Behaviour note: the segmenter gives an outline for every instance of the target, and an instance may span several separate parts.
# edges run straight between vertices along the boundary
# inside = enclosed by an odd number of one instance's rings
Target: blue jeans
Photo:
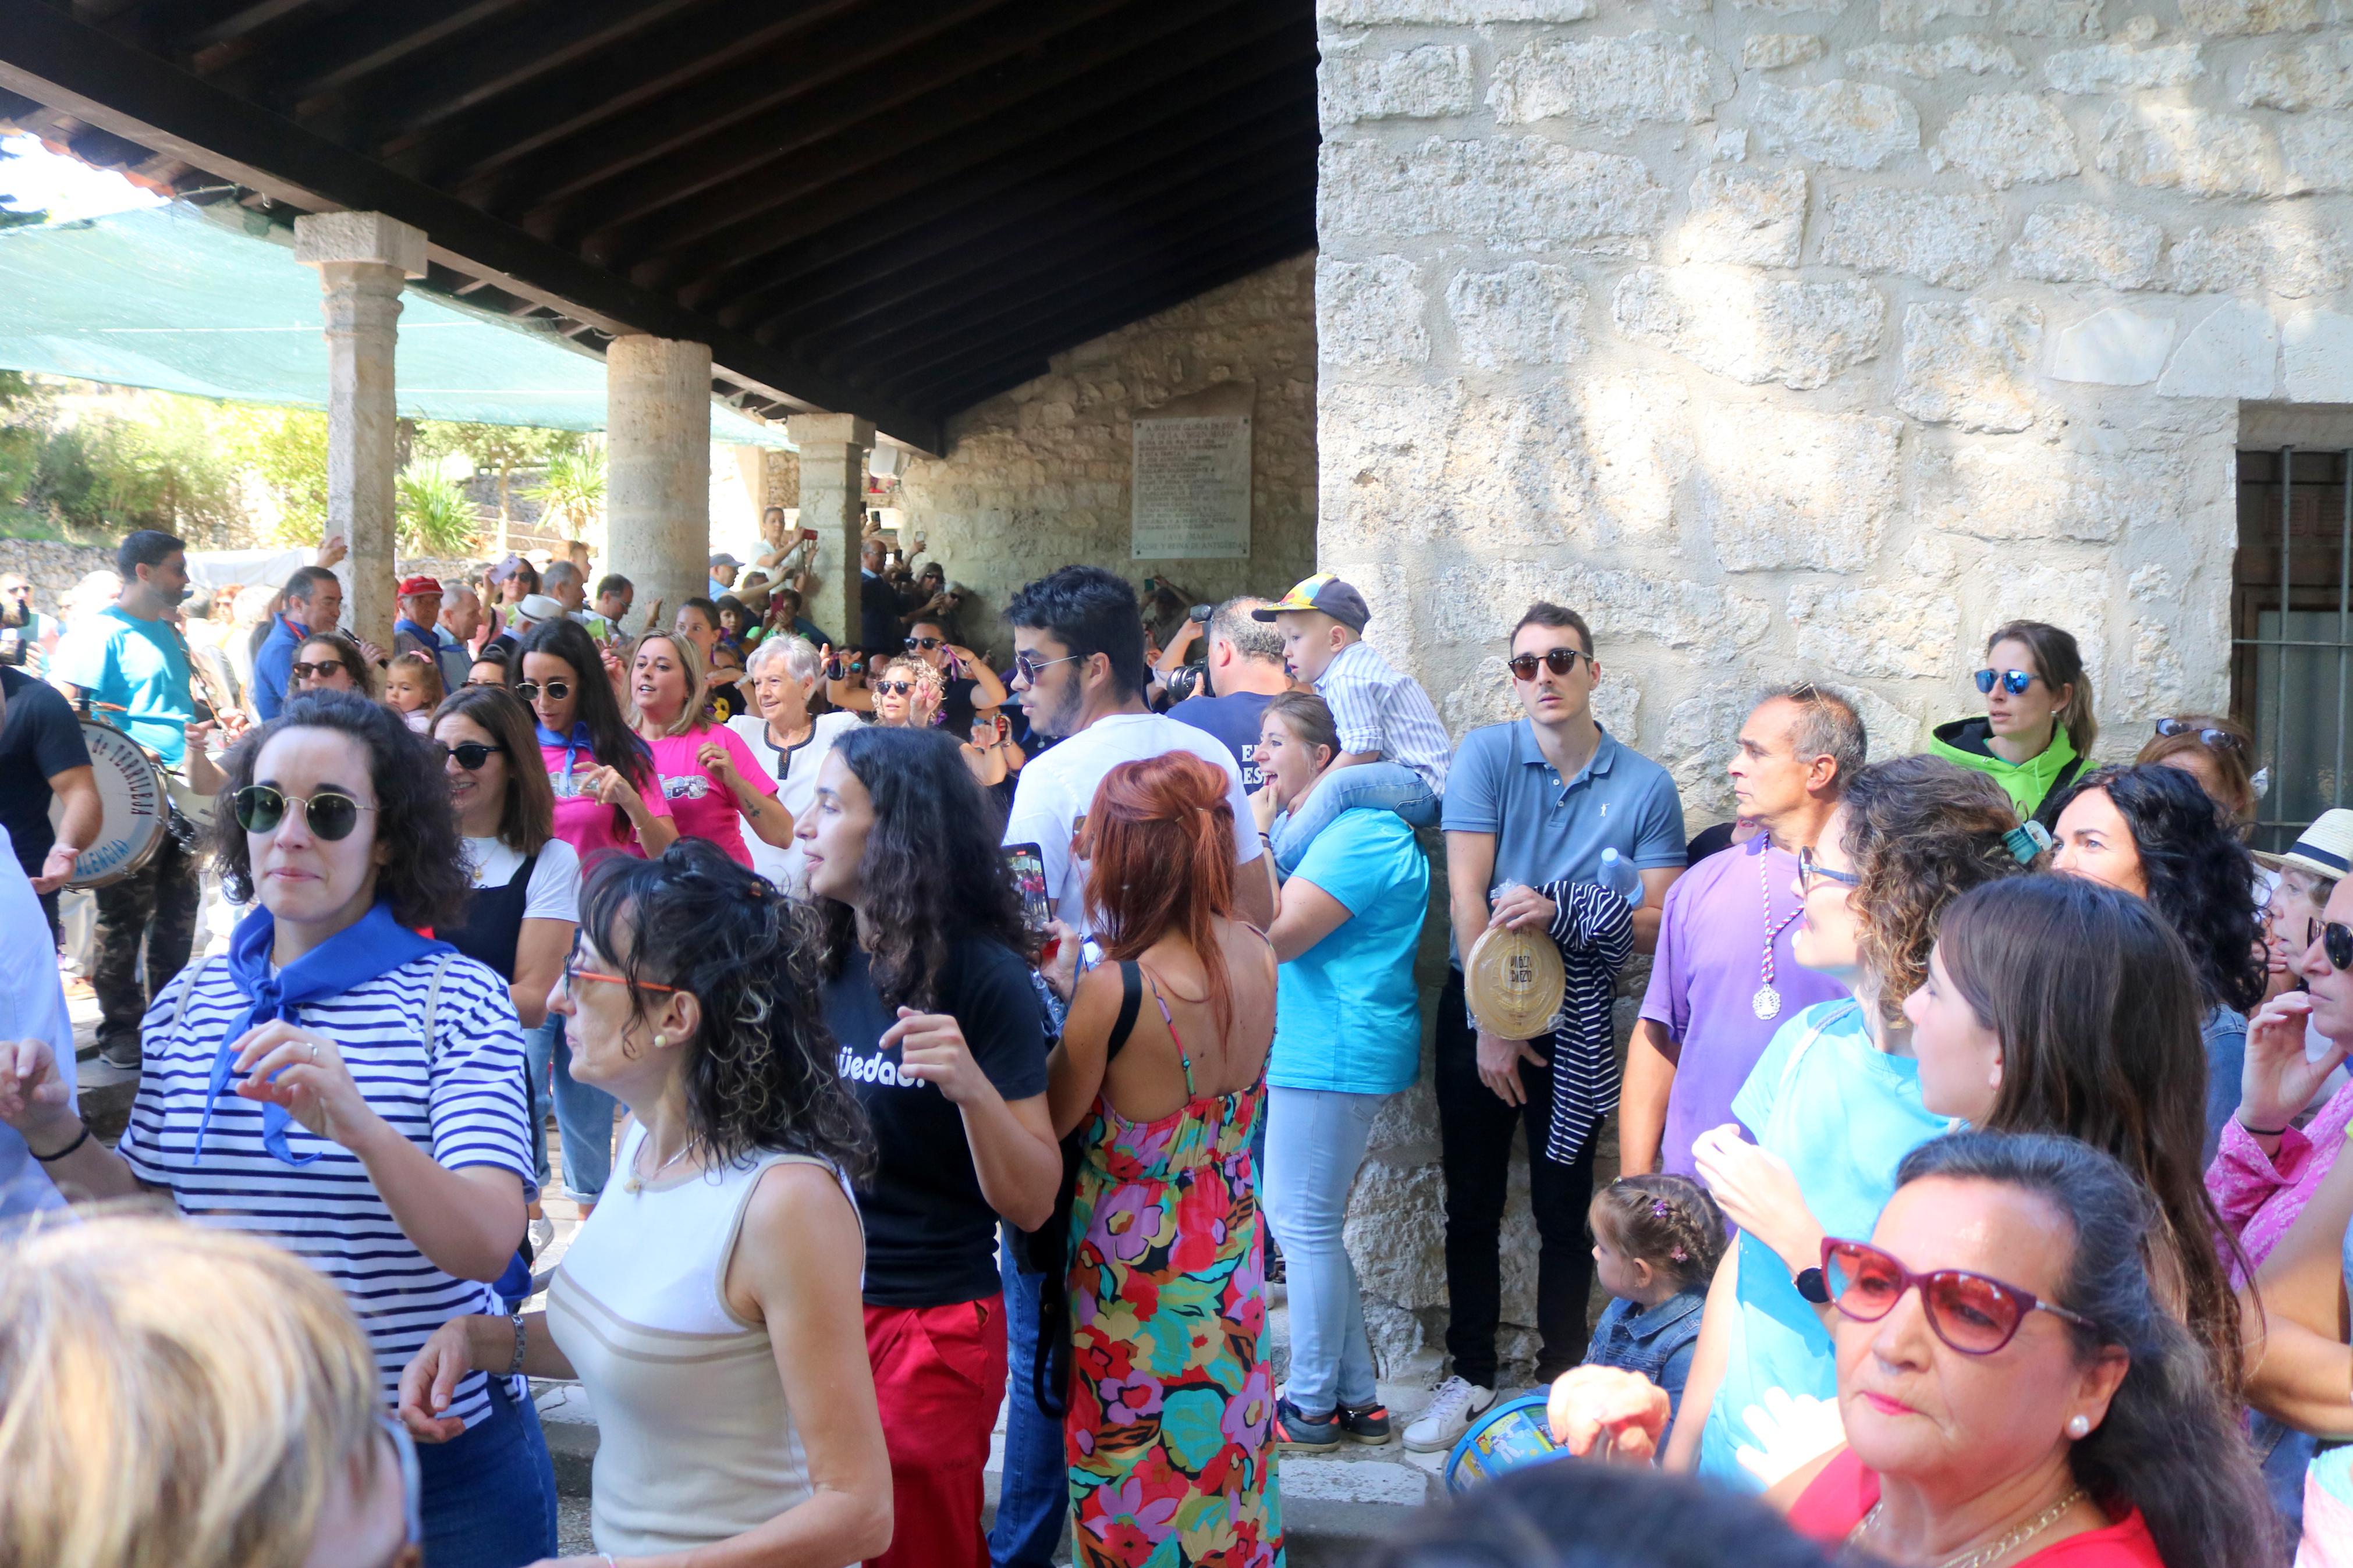
[[[1292,1355],[1285,1390],[1293,1405],[1308,1416],[1328,1415],[1337,1404],[1366,1405],[1377,1399],[1376,1376],[1356,1277],[1342,1238],[1347,1204],[1383,1095],[1275,1088],[1269,1089],[1267,1163],[1261,1178],[1261,1207],[1282,1247],[1286,1270]]]
[[[516,1399],[504,1378],[491,1377],[489,1382],[491,1415],[448,1444],[417,1444],[421,1479],[425,1568],[518,1568],[557,1554],[557,1509],[555,1483],[539,1418],[528,1398]]]
[[[1020,1267],[1022,1235],[1008,1226],[1000,1227],[1000,1273],[1003,1285],[1008,1346],[1008,1418],[999,1501],[988,1542],[992,1568],[1049,1568],[1071,1509],[1062,1422],[1039,1409],[1034,1397],[1033,1369],[1039,1332],[1041,1277]]]
[[[1312,787],[1299,809],[1278,817],[1271,835],[1277,870],[1287,879],[1319,832],[1345,811],[1360,807],[1394,811],[1415,827],[1433,826],[1440,822],[1440,798],[1419,774],[1398,763],[1377,762],[1330,770]]]
[[[570,1055],[562,1016],[551,1014],[543,1024],[526,1035],[526,1051],[531,1080],[535,1177],[543,1193],[551,1173],[546,1155],[544,1130],[552,1070],[554,1105],[564,1152],[564,1186],[566,1195],[580,1203],[595,1203],[610,1176],[613,1156],[613,1129],[617,1102],[604,1091],[573,1079],[569,1070]]]

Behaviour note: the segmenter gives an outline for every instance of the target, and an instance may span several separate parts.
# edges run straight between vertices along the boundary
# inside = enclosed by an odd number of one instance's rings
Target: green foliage
[[[245,405],[216,405],[224,420],[224,433],[243,467],[252,471],[274,501],[278,513],[273,531],[277,542],[291,545],[316,544],[323,537],[327,515],[327,416],[321,410]]]
[[[586,439],[577,432],[522,426],[421,420],[417,423],[414,453],[417,458],[439,458],[450,456],[464,456],[480,471],[504,473],[517,468],[540,467],[560,455],[580,450]]]
[[[556,452],[548,458],[543,481],[524,490],[525,497],[539,503],[548,513],[563,520],[567,539],[579,540],[586,525],[602,510],[607,490],[607,457],[602,446],[581,446],[571,450]]]
[[[403,471],[396,479],[397,542],[403,552],[443,557],[471,555],[476,547],[478,517],[459,484],[435,466],[418,465]]]

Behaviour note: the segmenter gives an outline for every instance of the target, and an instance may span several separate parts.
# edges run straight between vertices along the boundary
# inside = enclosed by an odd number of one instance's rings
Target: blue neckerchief
[[[405,632],[423,642],[428,650],[437,649],[440,647],[439,639],[435,631],[403,616],[395,623],[396,635]]]
[[[192,1163],[199,1163],[216,1101],[227,1088],[234,1069],[234,1044],[248,1031],[273,1019],[293,1020],[301,1005],[339,995],[423,955],[457,951],[448,943],[425,937],[395,921],[386,903],[379,901],[358,921],[272,975],[269,962],[274,944],[274,919],[267,909],[258,907],[237,922],[227,955],[230,978],[252,1003],[248,1011],[228,1025],[216,1049]],[[264,1147],[281,1163],[299,1167],[316,1161],[318,1153],[297,1156],[290,1152],[287,1129],[291,1115],[282,1105],[263,1104]]]
[[[554,731],[542,723],[535,722],[536,738],[543,747],[561,747],[565,749],[562,794],[568,796],[574,792],[571,787],[577,754],[586,750],[595,761],[589,728],[584,721],[576,721],[568,738]]]

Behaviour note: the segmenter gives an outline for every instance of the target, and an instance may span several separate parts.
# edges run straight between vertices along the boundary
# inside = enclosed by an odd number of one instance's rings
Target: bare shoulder
[[[836,1247],[844,1235],[863,1245],[859,1218],[835,1172],[829,1166],[799,1161],[783,1161],[761,1173],[744,1212],[744,1229],[765,1237],[781,1237],[793,1247]]]

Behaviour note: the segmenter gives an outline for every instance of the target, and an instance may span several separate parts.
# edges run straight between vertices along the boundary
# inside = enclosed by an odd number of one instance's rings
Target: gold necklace
[[[2052,1525],[2086,1494],[2077,1487],[2031,1520],[1987,1545],[1950,1556],[1935,1564],[1931,1568],[1989,1568]],[[1881,1519],[1884,1505],[1883,1500],[1875,1503],[1847,1538],[1847,1545],[1857,1545]]]
[[[632,1169],[624,1184],[626,1192],[634,1194],[642,1191],[646,1182],[658,1180],[665,1171],[694,1150],[700,1140],[691,1138],[672,1155],[660,1163],[649,1175],[640,1176],[637,1171],[638,1159],[633,1159]]]

